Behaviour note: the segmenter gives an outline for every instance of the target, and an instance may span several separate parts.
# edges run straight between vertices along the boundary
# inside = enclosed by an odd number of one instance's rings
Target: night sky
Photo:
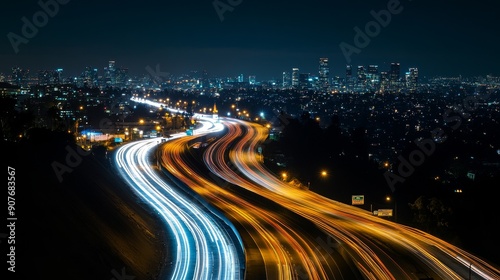
[[[386,9],[389,2],[397,0],[352,0],[348,1],[318,0],[300,1],[220,0],[221,3],[239,4],[224,13],[222,22],[213,5],[213,0],[168,1],[146,0],[136,1],[58,0],[69,3],[59,6],[59,11],[25,43],[20,43],[17,55],[9,40],[9,31],[22,37],[23,16],[33,23],[33,15],[42,9],[36,0],[3,0],[2,5],[2,16],[0,48],[0,72],[9,73],[12,66],[29,68],[33,70],[63,68],[66,75],[80,74],[86,65],[103,70],[109,60],[115,60],[117,67],[129,68],[131,74],[145,75],[147,66],[154,68],[159,64],[162,71],[178,74],[194,70],[206,70],[213,76],[257,75],[257,80],[280,78],[283,71],[291,71],[291,67],[299,67],[301,71],[317,74],[319,57],[329,57],[332,75],[344,76],[346,60],[339,46],[343,42],[354,46],[355,26],[362,28],[373,19],[369,11]],[[393,14],[388,26],[380,28],[379,34],[371,39],[370,43],[351,56],[353,65],[378,64],[381,71],[387,70],[390,62],[400,62],[404,72],[409,67],[418,67],[422,76],[446,75],[500,75],[499,35],[500,27],[499,4],[495,0],[461,1],[400,0],[400,13]]]

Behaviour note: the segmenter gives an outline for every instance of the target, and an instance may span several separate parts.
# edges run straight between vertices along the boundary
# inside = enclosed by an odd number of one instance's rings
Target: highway
[[[141,198],[141,202],[146,204],[156,211],[163,221],[167,230],[171,233],[172,239],[166,241],[166,246],[173,248],[174,254],[172,264],[165,263],[165,267],[171,272],[168,279],[243,279],[242,268],[245,264],[241,262],[244,248],[236,232],[231,232],[231,226],[216,213],[205,207],[192,197],[172,184],[168,184],[156,165],[151,159],[159,144],[160,139],[156,138],[129,143],[116,150],[115,160],[119,174],[123,177],[135,194]],[[213,132],[222,129],[207,122],[208,126],[204,126],[197,130],[197,133]],[[172,136],[172,139],[180,138],[187,134],[181,133]]]
[[[162,145],[161,166],[227,215],[240,230],[245,241],[246,265],[246,279],[429,279],[500,279],[499,268],[447,242],[421,231],[377,217],[365,210],[329,199],[308,190],[300,189],[285,182],[263,166],[256,148],[268,137],[268,129],[258,124],[227,118],[219,118],[217,122],[225,127],[225,133],[217,133],[217,140],[211,142],[203,149],[202,165],[192,162],[193,144],[199,136],[183,137]],[[310,222],[309,229],[303,230],[307,225],[305,221]],[[267,207],[271,203],[280,207]]]
[[[161,164],[164,168],[222,212],[239,228],[245,244],[246,258],[246,279],[359,279],[355,272],[350,270],[348,265],[340,255],[322,251],[316,239],[322,233],[307,223],[301,222],[301,218],[289,213],[283,207],[273,207],[270,202],[261,197],[246,194],[233,188],[225,182],[218,181],[209,175],[208,170],[201,169],[202,161],[196,162],[191,154],[193,150],[193,144],[200,136],[191,136],[177,139],[164,144],[161,148]]]
[[[307,190],[300,189],[284,182],[264,167],[260,161],[257,152],[257,146],[267,138],[268,129],[258,124],[231,119],[223,119],[222,123],[229,128],[227,134],[208,147],[204,156],[204,161],[210,170],[225,180],[275,202],[309,220],[335,241],[338,246],[333,246],[335,250],[339,250],[354,263],[365,279],[419,279],[424,276],[435,279],[500,279],[500,270],[471,254],[424,232],[383,219],[359,208],[334,201]]]

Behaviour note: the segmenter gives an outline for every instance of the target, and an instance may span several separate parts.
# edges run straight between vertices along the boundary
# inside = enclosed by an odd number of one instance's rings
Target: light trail
[[[186,113],[186,111],[178,109],[170,108],[159,102],[155,102],[150,100],[144,99],[143,98],[131,97],[131,99],[130,100],[135,102],[148,105],[154,107],[159,108],[163,108],[171,112],[183,114],[184,113]]]
[[[238,150],[237,146],[229,147],[238,137],[242,137],[237,143],[251,143],[252,139],[242,132],[242,127],[237,121],[225,120],[224,124],[229,127],[229,132],[217,142],[207,148],[204,156],[204,160],[207,166],[213,173],[218,175],[222,178],[234,184],[259,194],[263,197],[269,198],[287,208],[301,214],[296,205],[291,204],[286,200],[272,192],[265,189],[248,179],[241,176],[226,163],[225,158],[229,152],[230,157]],[[330,233],[337,239],[349,244],[356,249],[357,254],[355,257],[360,258],[357,262],[367,262],[366,266],[371,266],[372,273],[376,274],[381,279],[390,279],[385,277],[389,274],[388,269],[383,266],[378,266],[381,262],[373,259],[367,251],[371,251],[369,247],[363,245],[363,243],[353,237],[348,236],[348,234],[342,234],[342,231],[337,229],[330,229]],[[320,220],[313,216],[303,215],[317,224],[320,228],[325,229],[326,225]],[[238,166],[238,164],[232,161],[233,165]]]
[[[173,235],[175,253],[174,262],[170,279],[242,279],[241,266],[245,266],[240,261],[239,255],[243,254],[243,246],[239,241],[232,238],[236,233],[229,234],[227,230],[228,226],[216,215],[195,201],[183,192],[167,184],[164,179],[159,176],[158,172],[150,161],[152,154],[158,146],[158,139],[150,139],[127,144],[117,150],[115,157],[118,172],[126,181],[135,193],[158,213],[167,228]],[[199,128],[198,133],[215,131],[222,127],[211,125]],[[173,139],[186,135],[185,133],[173,135]]]
[[[204,159],[210,170],[222,178],[262,196],[273,200],[311,221],[340,243],[348,252],[357,265],[359,270],[369,279],[414,279],[413,271],[407,270],[411,265],[394,256],[394,247],[403,250],[405,255],[426,268],[427,272],[431,272],[442,279],[463,279],[467,277],[471,268],[473,275],[485,279],[500,279],[500,272],[497,268],[470,254],[442,240],[414,229],[373,216],[371,213],[353,206],[337,202],[312,192],[299,189],[284,182],[262,165],[257,154],[257,146],[267,138],[267,129],[259,125],[238,120],[227,119],[222,122],[228,126],[237,126],[245,129],[245,133],[222,138],[208,149]],[[228,165],[227,160],[223,160],[227,155],[230,159],[232,164],[237,167],[234,171]]]
[[[229,182],[275,202],[309,220],[338,242],[339,246],[345,250],[365,279],[416,279],[416,272],[424,272],[438,279],[467,279],[470,273],[474,279],[500,279],[500,269],[467,252],[440,239],[421,231],[373,216],[372,213],[353,206],[337,202],[312,192],[299,189],[282,181],[259,162],[256,147],[267,138],[267,129],[259,125],[239,120],[222,118],[218,120],[228,128],[228,133],[209,146],[203,158],[208,168],[215,174]],[[282,269],[282,263],[286,262],[283,267],[290,265],[285,254],[281,254],[279,248],[275,247],[272,250],[274,257],[264,260],[278,263],[277,277],[270,276],[274,279],[284,279],[291,274]],[[240,213],[238,218],[252,220],[248,217],[261,217],[267,213],[246,214],[237,209],[227,213]],[[241,206],[252,207],[232,197],[233,205],[225,205],[226,208]],[[274,243],[265,232],[259,232],[271,247]],[[204,194],[213,193],[201,187],[198,192]],[[196,170],[190,169],[186,174],[196,174]],[[317,276],[316,272],[310,270],[309,275]],[[221,196],[221,192],[214,192],[217,196]],[[228,162],[235,166],[234,171]],[[314,265],[305,267],[314,269]],[[422,268],[426,271],[416,271]],[[315,246],[307,245],[310,249]],[[174,161],[179,162],[180,157]],[[259,226],[255,223],[254,228]],[[401,255],[406,258],[397,257]]]
[[[290,221],[280,215],[256,205],[252,202],[242,198],[222,186],[217,185],[211,180],[206,178],[183,157],[189,147],[189,143],[198,137],[192,136],[171,141],[162,146],[162,166],[186,185],[202,196],[213,205],[220,209],[234,221],[242,225],[257,245],[264,262],[266,279],[281,279],[285,280],[296,279],[327,279],[336,275],[338,279],[344,279],[335,264],[331,257],[318,253],[316,240],[312,237],[304,236],[305,234],[290,226]],[[209,118],[203,119],[207,121],[214,121]],[[192,175],[198,173],[198,177]]]
[[[327,279],[322,263],[324,256],[317,257],[316,243],[310,240],[306,240],[295,230],[283,223],[278,215],[255,206],[205,179],[200,176],[192,176],[197,172],[190,168],[188,164],[184,163],[181,155],[190,140],[199,136],[193,136],[171,141],[163,147],[162,165],[167,171],[192,189],[196,191],[218,207],[227,210],[224,212],[238,221],[243,221],[249,225],[249,231],[259,247],[262,256],[265,260],[267,279]],[[195,114],[196,118],[219,128],[223,127],[213,116],[207,115]],[[142,99],[131,99],[135,101],[159,108],[165,106],[161,103]],[[292,261],[290,251],[297,252],[300,260]],[[183,112],[167,108],[168,111]]]

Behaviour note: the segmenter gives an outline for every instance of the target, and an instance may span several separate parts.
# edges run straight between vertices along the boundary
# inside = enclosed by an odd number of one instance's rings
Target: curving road
[[[128,183],[133,191],[146,203],[155,210],[164,222],[166,227],[171,233],[172,238],[171,243],[166,245],[174,248],[175,253],[173,261],[168,269],[171,273],[168,279],[226,279],[231,280],[244,278],[240,268],[245,266],[240,260],[243,253],[243,247],[240,241],[233,237],[238,234],[231,231],[225,220],[202,205],[196,200],[174,186],[167,184],[165,179],[151,161],[152,154],[159,145],[159,139],[150,139],[127,144],[116,151],[115,158],[118,172]],[[206,133],[221,130],[220,126],[207,125],[197,130],[197,133]],[[179,138],[186,133],[173,135],[173,139]]]
[[[500,279],[500,269],[457,247],[424,232],[374,216],[369,212],[353,206],[337,202],[306,190],[299,189],[284,182],[262,165],[256,152],[259,144],[267,138],[268,129],[260,125],[233,119],[222,118],[217,121],[217,125],[224,124],[227,132],[219,139],[209,144],[203,155],[204,170],[186,155],[192,142],[197,136],[175,140],[162,147],[161,165],[169,172],[227,215],[234,223],[239,225],[245,235],[247,279],[412,279]],[[303,229],[305,224],[301,219],[310,222],[308,231]],[[274,203],[281,208],[266,207],[270,202]],[[211,172],[215,178],[205,176]],[[292,215],[279,209],[287,209]],[[250,277],[254,268],[258,271]]]
[[[204,159],[210,170],[222,178],[249,191],[272,200],[312,222],[334,240],[336,246],[325,247],[331,252],[338,250],[345,252],[345,257],[350,259],[366,279],[419,279],[423,275],[437,279],[500,279],[500,272],[498,268],[463,250],[424,232],[379,218],[364,210],[328,199],[313,192],[296,188],[282,181],[262,165],[256,152],[258,145],[267,138],[267,129],[257,124],[236,120],[227,119],[222,122],[230,128],[229,133],[207,149]]]
[[[227,183],[214,180],[208,176],[209,172],[200,168],[204,162],[195,162],[190,154],[193,150],[193,142],[197,141],[198,136],[180,138],[169,142],[161,147],[161,164],[169,172],[229,217],[233,223],[239,225],[241,235],[244,236],[247,265],[246,266],[246,279],[359,279],[355,272],[350,271],[349,266],[339,254],[330,254],[326,251],[321,251],[316,240],[320,232],[311,227],[310,223],[301,222],[299,217],[286,213],[287,210],[281,207],[272,207],[270,202],[258,196],[250,196],[231,188]],[[236,127],[229,127],[230,132],[225,135],[231,135],[238,132]]]

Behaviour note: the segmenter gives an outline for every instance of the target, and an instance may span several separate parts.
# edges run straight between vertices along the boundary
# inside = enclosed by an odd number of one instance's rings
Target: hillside
[[[121,279],[157,279],[162,273],[163,262],[170,262],[164,244],[168,237],[152,213],[132,195],[126,184],[116,177],[106,159],[100,155],[92,154],[81,156],[81,163],[75,155],[77,150],[65,136],[43,131],[39,131],[24,142],[15,144],[2,143],[1,149],[2,153],[2,162],[4,167],[9,166],[14,167],[16,171],[15,217],[17,217],[15,232],[16,278],[11,279],[63,279],[108,279],[125,277]],[[4,265],[7,252],[7,242],[2,238],[0,245]],[[66,171],[58,178],[53,166]]]

